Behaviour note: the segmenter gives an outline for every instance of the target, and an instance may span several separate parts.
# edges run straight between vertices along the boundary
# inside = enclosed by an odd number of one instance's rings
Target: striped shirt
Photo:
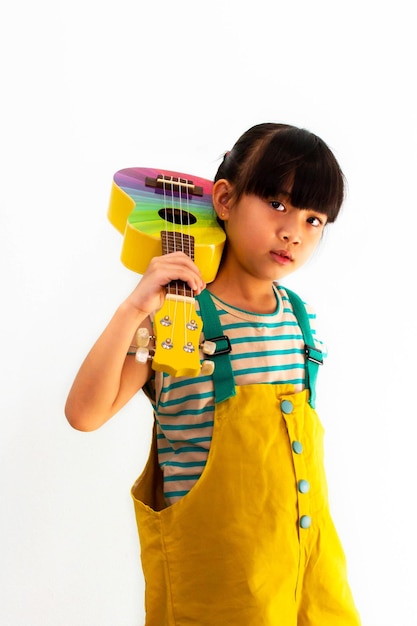
[[[172,504],[188,493],[201,475],[206,463],[211,442],[214,422],[214,392],[212,376],[198,376],[193,378],[173,377],[163,372],[154,372],[146,391],[155,412],[159,462],[164,476],[164,492],[167,504]],[[271,314],[255,314],[235,308],[213,296],[223,331],[229,338],[232,350],[230,357],[236,385],[259,384],[292,384],[295,392],[305,389],[305,364],[303,335],[294,314],[286,292],[282,286],[274,285],[278,308]],[[315,337],[314,320],[315,316],[307,305],[312,332]],[[317,345],[322,346],[315,338]]]

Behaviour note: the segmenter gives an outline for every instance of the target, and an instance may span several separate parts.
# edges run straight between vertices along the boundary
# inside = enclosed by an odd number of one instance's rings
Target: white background
[[[6,626],[141,626],[143,622],[143,586],[130,486],[145,464],[150,436],[151,412],[143,396],[137,396],[121,414],[97,432],[80,434],[69,427],[62,412],[67,392],[82,359],[122,299],[129,293],[138,277],[119,262],[122,237],[105,218],[113,172],[130,166],[155,166],[212,178],[222,155],[249,126],[264,121],[290,122],[318,133],[332,147],[349,181],[348,196],[339,223],[330,227],[314,260],[285,284],[298,290],[316,309],[330,354],[320,379],[318,408],[326,429],[327,467],[333,513],[348,556],[351,583],[365,626],[416,626],[416,550],[415,353],[415,196],[416,164],[415,34],[410,2],[263,1],[215,0],[208,2],[75,1],[16,1],[0,11],[1,83],[1,242],[0,410],[1,426],[0,483],[0,624]]]

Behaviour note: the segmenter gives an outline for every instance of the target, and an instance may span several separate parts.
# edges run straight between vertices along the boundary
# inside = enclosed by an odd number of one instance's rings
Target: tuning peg
[[[212,341],[207,340],[205,341],[204,341],[201,347],[204,354],[211,355],[215,354],[216,348],[216,343]]]
[[[145,363],[151,358],[149,355],[149,350],[145,347],[139,347],[136,352],[135,359],[140,363]]]
[[[135,336],[136,342],[139,347],[144,347],[148,346],[150,338],[150,335],[148,329],[143,327],[138,329]]]
[[[204,360],[201,365],[201,367],[200,374],[204,376],[213,374],[215,368],[215,364],[213,361],[209,360]]]

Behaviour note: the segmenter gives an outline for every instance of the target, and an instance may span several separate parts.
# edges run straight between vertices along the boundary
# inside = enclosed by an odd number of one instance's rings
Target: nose
[[[301,243],[301,234],[300,225],[297,216],[287,216],[287,218],[284,222],[280,224],[278,235],[280,239],[286,243],[290,243],[294,245]]]

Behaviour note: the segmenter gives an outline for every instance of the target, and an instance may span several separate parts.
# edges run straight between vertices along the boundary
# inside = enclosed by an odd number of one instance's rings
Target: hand
[[[198,268],[189,256],[182,252],[174,252],[158,257],[154,257],[151,261],[145,273],[135,289],[126,300],[140,312],[149,315],[162,307],[166,293],[166,285],[173,280],[181,280],[187,283],[190,288],[198,295],[205,288],[205,284]]]

